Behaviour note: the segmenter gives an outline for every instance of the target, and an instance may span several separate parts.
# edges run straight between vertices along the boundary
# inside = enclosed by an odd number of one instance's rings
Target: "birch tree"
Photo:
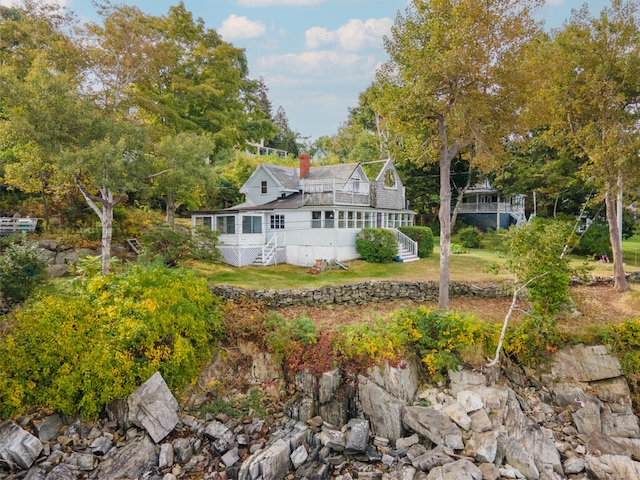
[[[522,60],[525,49],[538,33],[538,28],[531,15],[534,8],[543,3],[537,0],[413,0],[404,14],[397,17],[390,36],[385,42],[389,58],[377,77],[383,93],[377,100],[377,107],[383,118],[384,129],[392,135],[401,149],[409,150],[417,163],[440,162],[440,277],[439,308],[447,309],[449,301],[449,270],[451,227],[451,190],[450,175],[452,159],[461,153],[467,154],[473,165],[480,165],[485,171],[497,164],[504,153],[504,139],[513,133],[527,94],[527,73]]]

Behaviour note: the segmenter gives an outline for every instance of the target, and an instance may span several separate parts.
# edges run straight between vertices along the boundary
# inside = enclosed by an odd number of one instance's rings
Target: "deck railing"
[[[6,235],[14,233],[23,232],[29,232],[27,233],[35,232],[37,224],[38,218],[28,218],[6,217],[2,217],[0,220],[0,235]]]

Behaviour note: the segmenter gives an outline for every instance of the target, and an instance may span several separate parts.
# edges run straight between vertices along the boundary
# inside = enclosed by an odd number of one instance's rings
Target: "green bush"
[[[611,246],[609,234],[609,229],[607,224],[603,222],[593,222],[579,239],[579,243],[574,248],[574,253],[589,256],[596,256],[598,257],[604,254],[611,255]]]
[[[546,364],[551,358],[553,352],[562,347],[565,342],[557,327],[555,320],[551,317],[534,315],[526,318],[519,326],[512,330],[508,331],[504,345],[505,352],[514,357],[521,364],[533,368]]]
[[[20,235],[13,235],[3,240],[2,254],[0,256],[0,291],[8,302],[15,303],[24,301],[31,295],[38,285],[42,284],[46,276],[46,263],[39,257],[37,246],[28,244],[25,233]]]
[[[3,417],[14,416],[30,406],[48,407],[69,415],[79,415],[85,418],[95,417],[105,405],[117,398],[124,398],[155,372],[160,371],[171,389],[178,389],[195,380],[203,364],[210,359],[212,342],[220,337],[222,330],[220,308],[205,282],[184,269],[170,269],[160,263],[147,266],[136,265],[121,274],[78,279],[68,284],[66,292],[26,303],[24,309],[16,313],[10,330],[0,348],[0,406]]]
[[[473,227],[467,227],[460,230],[457,235],[458,239],[458,243],[465,248],[479,248],[481,236],[479,232]]]
[[[398,255],[398,244],[395,234],[390,230],[378,228],[365,228],[356,234],[356,251],[364,261],[375,263],[389,263]]]
[[[176,266],[182,261],[189,259],[214,261],[220,259],[220,252],[217,246],[217,232],[210,229],[198,229],[195,235],[185,229],[173,229],[168,226],[161,226],[150,230],[141,237],[140,241],[144,248],[144,253],[139,259],[143,262],[153,261],[156,257],[160,257],[165,264],[171,266]]]
[[[418,243],[418,256],[422,258],[430,257],[433,252],[434,246],[434,236],[431,227],[411,226],[406,227],[399,227],[399,231]]]

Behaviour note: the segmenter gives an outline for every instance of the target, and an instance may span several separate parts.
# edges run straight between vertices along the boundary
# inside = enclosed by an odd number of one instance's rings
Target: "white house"
[[[356,234],[363,228],[390,228],[413,225],[414,212],[406,208],[405,189],[391,160],[379,161],[382,167],[373,182],[368,178],[362,164],[346,164],[311,167],[309,154],[300,154],[300,168],[263,164],[257,168],[240,190],[247,197],[244,203],[224,210],[192,212],[192,226],[219,230],[219,248],[225,262],[235,266],[258,265],[285,263],[302,266],[313,266],[318,259],[344,261],[359,257],[355,248]],[[399,260],[403,260],[401,252],[417,253],[415,243],[396,230],[399,241]]]
[[[462,219],[466,224],[480,228],[484,231],[502,229],[508,229],[510,225],[519,225],[526,221],[525,208],[525,195],[501,196],[491,185],[486,177],[482,182],[470,188],[464,193],[461,206],[458,211],[458,218]]]

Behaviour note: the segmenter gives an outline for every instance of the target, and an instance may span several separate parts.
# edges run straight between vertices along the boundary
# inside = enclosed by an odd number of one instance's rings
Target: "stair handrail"
[[[262,246],[262,261],[263,265],[267,265],[271,257],[274,253],[278,245],[278,235],[273,235],[267,243]]]
[[[418,255],[418,243],[407,236],[397,229],[393,229],[395,233],[398,242],[405,250],[409,252],[413,255],[417,257]]]

